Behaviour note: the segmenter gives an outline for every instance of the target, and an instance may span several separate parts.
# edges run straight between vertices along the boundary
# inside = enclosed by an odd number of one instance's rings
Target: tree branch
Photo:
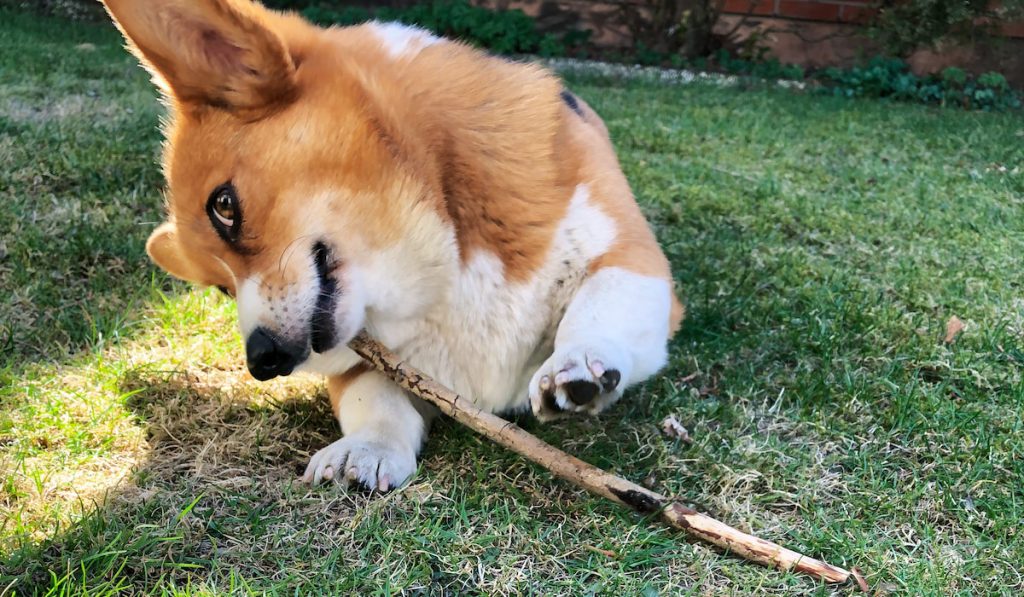
[[[406,363],[364,333],[349,342],[349,347],[400,386],[436,406],[446,414],[480,434],[536,463],[562,479],[643,514],[658,513],[664,522],[693,536],[746,559],[782,570],[800,572],[830,583],[841,583],[850,580],[851,572],[803,555],[773,543],[742,532],[648,489],[606,472],[563,452],[526,432],[515,424],[479,408]]]

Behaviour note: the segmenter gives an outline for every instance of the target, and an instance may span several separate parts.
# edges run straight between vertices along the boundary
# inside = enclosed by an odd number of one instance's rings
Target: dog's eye
[[[231,243],[236,243],[238,239],[241,221],[241,212],[237,195],[234,186],[229,182],[217,187],[211,194],[207,203],[207,213],[216,232],[225,240]]]
[[[237,212],[235,198],[226,190],[218,194],[214,201],[213,210],[214,214],[220,223],[229,228],[233,226]]]

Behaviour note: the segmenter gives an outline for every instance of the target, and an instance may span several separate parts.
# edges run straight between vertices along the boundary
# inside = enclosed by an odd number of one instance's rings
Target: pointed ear
[[[272,16],[267,10],[249,0],[102,0],[108,12],[129,43],[129,47],[153,74],[158,83],[163,82],[173,98],[185,104],[212,106],[238,112],[268,109],[290,101],[296,88],[294,63],[283,41],[270,27]]]
[[[173,276],[187,281],[200,282],[201,277],[194,266],[184,255],[178,242],[176,225],[171,222],[165,222],[156,228],[150,236],[146,245],[146,250],[151,259],[160,267]]]

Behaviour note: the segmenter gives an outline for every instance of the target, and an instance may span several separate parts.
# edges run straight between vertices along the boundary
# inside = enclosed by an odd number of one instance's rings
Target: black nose
[[[277,376],[285,376],[290,374],[297,364],[298,356],[296,352],[288,350],[287,346],[265,329],[260,327],[251,333],[246,343],[247,366],[253,377],[261,381],[268,380]]]

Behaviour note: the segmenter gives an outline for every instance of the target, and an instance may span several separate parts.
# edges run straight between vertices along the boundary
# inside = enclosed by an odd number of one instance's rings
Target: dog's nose
[[[247,366],[253,377],[261,381],[268,380],[277,376],[286,376],[292,372],[298,361],[298,355],[288,350],[286,346],[271,333],[259,326],[249,337],[246,343]]]

